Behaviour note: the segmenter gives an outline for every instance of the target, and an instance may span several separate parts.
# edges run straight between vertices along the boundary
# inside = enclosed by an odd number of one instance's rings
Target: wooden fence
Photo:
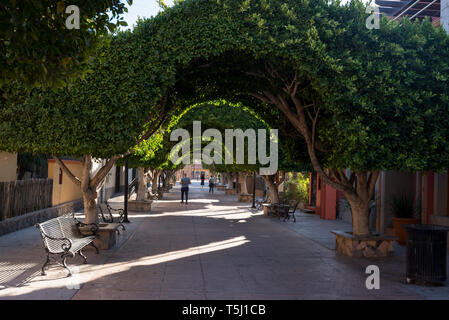
[[[46,208],[52,206],[52,193],[53,183],[52,179],[30,179],[28,180],[19,180],[8,182],[0,182],[0,221],[10,218],[22,215],[26,213]]]

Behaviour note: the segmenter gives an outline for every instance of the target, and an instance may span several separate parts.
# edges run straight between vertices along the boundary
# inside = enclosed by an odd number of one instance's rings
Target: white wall
[[[441,0],[440,22],[440,23],[445,29],[449,34],[449,0]]]

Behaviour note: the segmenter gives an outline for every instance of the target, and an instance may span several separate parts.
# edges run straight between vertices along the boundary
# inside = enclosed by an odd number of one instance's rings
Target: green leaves
[[[107,11],[114,18],[118,18],[124,11],[124,1],[117,0],[109,1],[99,1],[81,0],[71,1],[69,5],[77,5],[80,10],[80,29],[68,30],[66,24],[66,20],[69,15],[64,11],[68,5],[65,1],[44,0],[34,1],[22,1],[4,0],[0,9],[0,87],[11,81],[19,80],[29,87],[42,86],[53,86],[57,87],[69,82],[71,78],[81,76],[86,69],[88,57],[94,53],[102,37],[115,30],[118,25],[124,25],[122,20],[111,24]]]
[[[162,130],[136,148],[136,161],[161,165],[166,162],[166,134],[175,127],[184,111],[204,102],[222,101],[251,111],[251,118],[241,117],[224,109],[219,115],[209,111],[198,116],[208,119],[208,125],[255,127],[260,123],[280,130],[282,167],[307,165],[308,157],[303,138],[279,109],[271,104],[260,102],[253,94],[269,91],[278,96],[286,97],[285,89],[295,75],[301,84],[296,97],[306,104],[314,100],[320,112],[316,127],[317,138],[322,144],[322,152],[317,153],[321,162],[328,167],[368,170],[375,169],[423,170],[447,167],[449,156],[449,39],[442,30],[433,28],[428,21],[412,23],[404,20],[402,25],[382,20],[380,30],[368,30],[365,26],[365,6],[359,1],[352,1],[346,6],[323,0],[252,1],[230,0],[186,0],[166,9],[154,18],[139,21],[133,31],[122,32],[100,39],[82,31],[77,37],[65,39],[51,33],[44,33],[43,37],[55,45],[38,47],[33,39],[26,47],[21,41],[11,44],[14,34],[0,22],[0,31],[9,35],[0,50],[9,50],[0,59],[6,65],[4,83],[11,82],[6,73],[34,83],[44,77],[56,82],[59,75],[84,70],[83,77],[56,91],[36,89],[26,93],[23,85],[12,83],[1,88],[8,103],[0,109],[0,148],[10,150],[25,150],[78,156],[86,154],[104,158],[129,151],[141,135],[160,115],[162,101],[166,101],[167,120]],[[108,18],[100,14],[85,22],[108,29]],[[20,46],[27,59],[18,62],[10,49]],[[271,65],[275,67],[278,77],[271,77],[266,68]],[[66,46],[74,46],[73,54],[66,54]],[[115,1],[117,15],[123,10]],[[97,46],[98,50],[84,50]],[[7,71],[10,65],[17,69]]]

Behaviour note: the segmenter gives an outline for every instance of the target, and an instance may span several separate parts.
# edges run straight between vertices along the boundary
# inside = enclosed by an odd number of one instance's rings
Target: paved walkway
[[[33,227],[0,237],[0,299],[274,299],[404,299],[449,298],[449,289],[421,287],[404,284],[404,254],[402,249],[398,250],[396,256],[386,259],[369,260],[353,259],[338,255],[333,249],[333,236],[328,232],[333,229],[350,230],[350,225],[340,221],[324,221],[313,215],[298,213],[297,224],[264,217],[261,212],[254,213],[250,211],[249,205],[236,202],[236,196],[227,196],[222,192],[208,193],[205,187],[203,191],[197,181],[191,188],[189,205],[181,204],[179,188],[175,188],[162,200],[155,203],[151,214],[131,213],[127,230],[120,236],[118,245],[113,250],[103,251],[97,256],[93,251],[86,251],[90,264],[83,265],[78,257],[68,262],[76,274],[71,278],[65,278],[66,271],[61,268],[51,268],[45,277],[40,276],[39,269],[44,260],[42,245],[38,231]],[[381,274],[381,290],[367,290],[365,286],[365,268],[371,264],[379,265]]]

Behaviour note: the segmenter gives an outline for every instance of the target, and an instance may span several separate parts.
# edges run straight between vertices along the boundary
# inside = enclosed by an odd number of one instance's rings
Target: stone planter
[[[264,215],[267,216],[268,216],[272,209],[271,204],[262,204],[263,208]]]
[[[98,223],[99,228],[97,234],[98,238],[96,238],[93,242],[98,249],[103,250],[107,250],[116,245],[116,239],[117,229],[121,226],[117,223]],[[90,227],[79,228],[87,235],[90,231]],[[88,246],[84,250],[91,250],[95,248]]]
[[[152,201],[150,200],[130,200],[132,201],[128,201],[128,209],[129,211],[140,212],[147,212],[151,211],[151,207]]]
[[[253,200],[253,195],[251,194],[239,194],[238,197],[238,201],[241,202],[252,202]]]
[[[228,195],[236,195],[236,189],[225,189],[225,194]]]
[[[406,229],[401,225],[408,224],[418,224],[420,223],[420,219],[414,218],[393,218],[392,220],[395,234],[398,238],[397,242],[401,245],[405,245],[406,243]]]
[[[356,237],[351,232],[339,231],[331,231],[336,237],[336,251],[347,256],[362,258],[373,258],[391,256],[394,252],[394,242],[397,238],[397,237],[384,234],[374,234],[368,237]]]

